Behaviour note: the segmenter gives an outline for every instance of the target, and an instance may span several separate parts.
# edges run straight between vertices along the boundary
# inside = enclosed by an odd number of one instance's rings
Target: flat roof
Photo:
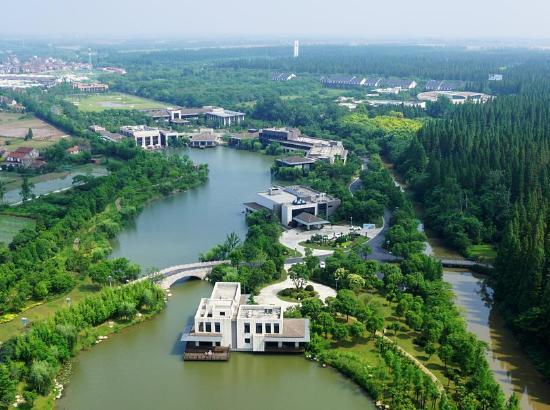
[[[309,334],[308,327],[309,323],[308,319],[291,318],[287,318],[283,320],[282,333],[276,334],[265,334],[265,339],[272,338],[308,338]]]
[[[271,191],[272,192],[270,195],[270,191],[268,191],[258,193],[258,195],[265,198],[274,203],[281,204],[289,203],[293,202],[296,198],[296,196],[292,194],[287,192],[281,188],[274,188]]]
[[[292,219],[294,220],[308,225],[319,224],[325,224],[330,222],[306,212],[303,212]]]
[[[310,164],[314,163],[315,161],[309,158],[305,157],[296,156],[292,156],[290,157],[282,158],[275,160],[278,162],[285,164],[291,165]]]
[[[269,208],[266,207],[255,202],[247,202],[243,204],[246,207],[256,211],[265,211],[263,210],[269,211]]]
[[[235,282],[217,282],[215,285],[211,295],[209,299],[214,299],[221,300],[219,299],[233,300],[237,294],[241,283]]]
[[[271,305],[241,305],[239,309],[238,318],[251,318],[280,319],[282,316],[282,310],[281,306]]]

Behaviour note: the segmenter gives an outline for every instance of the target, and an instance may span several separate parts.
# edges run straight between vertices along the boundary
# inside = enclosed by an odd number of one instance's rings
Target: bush
[[[314,291],[314,287],[310,284],[308,284],[307,286],[306,284],[305,291],[312,292]]]

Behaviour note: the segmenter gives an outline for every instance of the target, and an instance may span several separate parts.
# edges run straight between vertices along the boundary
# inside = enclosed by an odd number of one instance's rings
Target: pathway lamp
[[[336,293],[338,290],[338,285],[339,277],[337,277],[335,278],[336,288]]]
[[[109,286],[112,287],[112,279],[113,279],[111,275],[108,276]]]
[[[71,303],[71,297],[67,297],[66,300],[67,305],[70,307]]]
[[[26,328],[29,322],[28,318],[24,317],[22,317],[21,320],[22,323],[25,328]]]

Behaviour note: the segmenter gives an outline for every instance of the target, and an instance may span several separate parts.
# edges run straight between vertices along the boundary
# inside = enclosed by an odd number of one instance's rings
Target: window
[[[262,325],[261,323],[257,323],[256,326],[256,332],[257,334],[261,334],[262,332]]]
[[[265,326],[265,333],[271,333],[271,324],[269,323],[268,322]]]
[[[207,315],[207,317],[212,317],[212,312],[209,312]]]
[[[244,333],[250,333],[250,323],[244,323]]]
[[[249,338],[245,338],[244,341],[246,344],[250,344],[250,340],[252,339]]]
[[[276,334],[280,333],[279,324],[277,323],[275,324],[274,325],[274,333],[278,333]]]
[[[220,322],[215,322],[215,332],[219,333],[220,331],[221,333],[221,329]]]
[[[220,314],[220,316],[225,316],[225,311],[221,311]]]
[[[206,324],[205,322],[206,332],[211,332],[211,324],[210,322],[206,322]]]
[[[204,330],[204,324],[203,322],[199,322],[199,326],[198,330],[199,332],[203,332]]]

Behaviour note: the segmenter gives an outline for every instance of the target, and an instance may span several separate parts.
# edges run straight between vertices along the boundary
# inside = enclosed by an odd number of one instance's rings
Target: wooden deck
[[[225,347],[194,347],[186,348],[183,355],[183,360],[188,361],[225,361],[229,360],[230,354],[229,348]]]

